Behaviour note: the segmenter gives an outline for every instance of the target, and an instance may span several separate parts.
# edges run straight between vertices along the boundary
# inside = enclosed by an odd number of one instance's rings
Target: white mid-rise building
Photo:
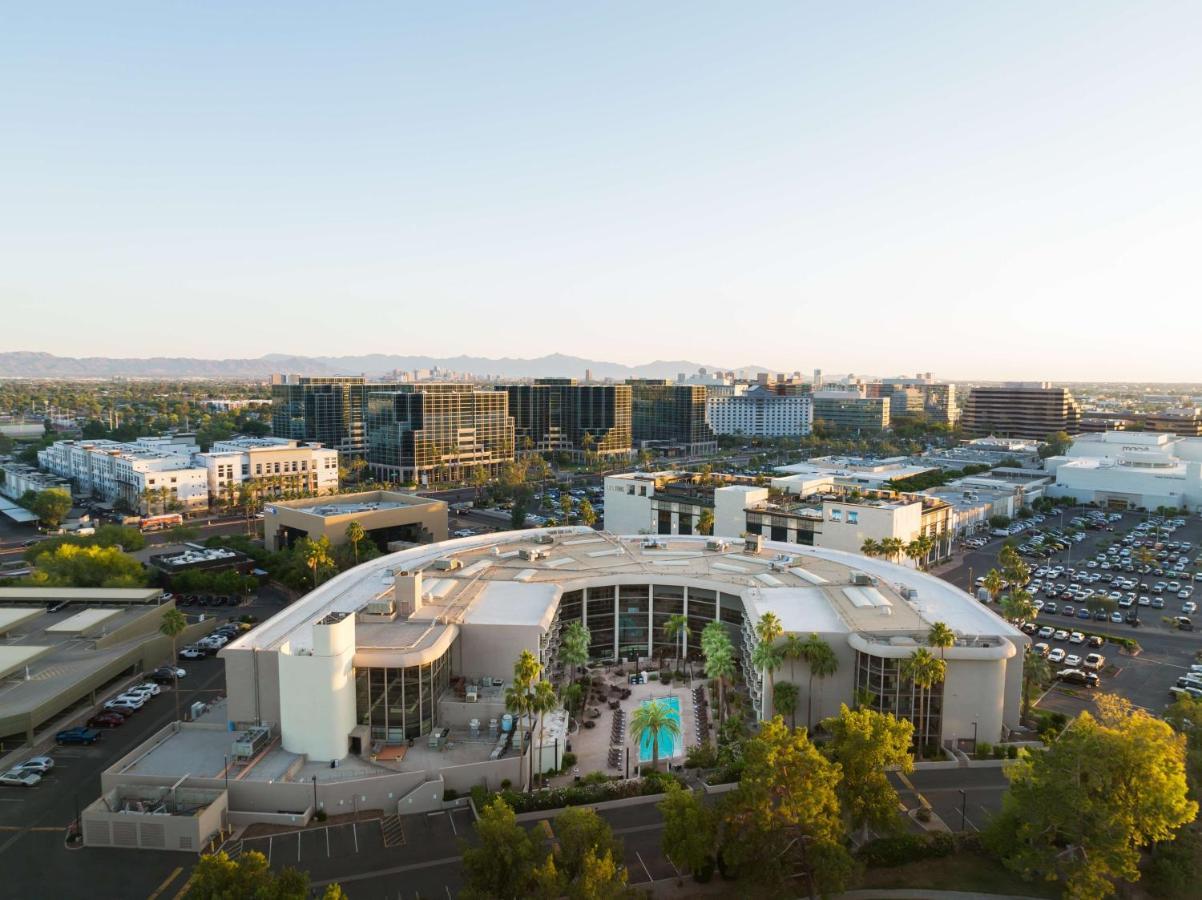
[[[1113,508],[1154,510],[1159,507],[1171,507],[1195,510],[1202,508],[1202,438],[1184,437],[1169,433],[1143,432],[1104,432],[1079,435],[1065,456],[1051,457],[1045,461],[1046,471],[1055,475],[1055,481],[1046,489],[1049,497],[1072,497],[1083,503],[1093,503]]]
[[[338,452],[321,445],[282,438],[264,437],[239,437],[214,443],[208,452],[193,454],[194,460],[206,469],[209,495],[213,503],[236,498],[239,487],[246,482],[256,482],[265,492],[275,495],[291,493],[323,495],[337,493],[339,487]]]
[[[741,394],[707,396],[706,419],[712,430],[718,435],[740,435],[750,437],[792,437],[810,435],[813,422],[813,406],[809,394],[782,395],[764,387],[755,387]]]

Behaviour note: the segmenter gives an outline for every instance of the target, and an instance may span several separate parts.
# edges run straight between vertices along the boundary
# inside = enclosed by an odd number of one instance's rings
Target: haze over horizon
[[[0,110],[9,126],[0,156],[0,292],[7,319],[0,350],[39,350],[66,356],[245,358],[266,354],[527,357],[558,353],[634,365],[665,359],[883,375],[929,371],[945,379],[1202,382],[1202,363],[1171,336],[1198,321],[1194,260],[1202,231],[1200,30],[1202,5],[1165,2],[1061,8],[1031,2],[989,7],[942,3],[840,7],[780,3],[747,8],[686,4],[429,9],[263,3],[253,7],[65,4],[11,10],[0,43]]]

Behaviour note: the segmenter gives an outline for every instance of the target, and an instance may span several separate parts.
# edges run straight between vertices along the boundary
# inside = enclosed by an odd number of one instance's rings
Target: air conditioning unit
[[[530,561],[543,559],[547,558],[548,554],[546,550],[535,548],[521,548],[518,555],[524,560]]]
[[[919,593],[918,589],[902,586],[899,591],[904,600],[911,601],[917,601]]]
[[[773,561],[770,565],[770,570],[774,572],[787,572],[789,567],[788,564],[780,561]]]
[[[706,550],[717,552],[726,552],[729,548],[730,542],[724,539],[712,538],[707,540],[706,545]]]
[[[667,549],[667,543],[668,542],[656,539],[645,539],[642,544],[642,549]]]
[[[744,552],[748,554],[757,554],[761,552],[763,540],[761,535],[755,534],[746,534],[744,537]]]
[[[462,561],[457,558],[452,557],[450,558],[442,558],[434,561],[433,568],[442,571],[453,571],[462,568]]]
[[[871,586],[875,583],[873,578],[867,573],[857,571],[852,573],[852,584],[859,586]]]
[[[534,543],[546,545],[554,544],[554,537],[549,534],[540,534],[533,539]]]

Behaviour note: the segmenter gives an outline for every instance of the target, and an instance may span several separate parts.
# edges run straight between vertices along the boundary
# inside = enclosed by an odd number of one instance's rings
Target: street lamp
[[[314,804],[313,802],[314,814],[316,814],[318,807],[317,784],[317,777],[315,774],[312,777]]]
[[[966,826],[966,807],[967,795],[965,789],[958,789],[961,796],[961,827],[960,831],[963,832]]]

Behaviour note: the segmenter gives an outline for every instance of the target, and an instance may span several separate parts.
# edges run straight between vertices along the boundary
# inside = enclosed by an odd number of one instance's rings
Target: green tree
[[[142,564],[116,547],[103,547],[87,544],[68,542],[55,545],[52,549],[43,549],[40,544],[32,561],[36,570],[27,582],[35,585],[87,587],[140,587],[145,585],[146,578]]]
[[[882,547],[877,541],[871,538],[865,538],[860,549],[861,554],[870,558],[882,555]]]
[[[565,490],[560,499],[560,508],[563,520],[566,524],[571,522],[573,510],[572,496]]]
[[[231,900],[235,898],[254,898],[258,900],[306,900],[309,896],[309,874],[289,867],[277,873],[270,868],[264,855],[254,850],[245,852],[234,861],[223,851],[214,855],[202,857],[194,867],[188,896],[200,900]]]
[[[487,471],[483,465],[476,465],[471,469],[469,477],[470,483],[474,491],[474,499],[477,506],[480,502],[484,488],[488,485],[490,479]]]
[[[629,728],[632,737],[636,742],[640,742],[646,737],[650,738],[652,750],[652,770],[658,770],[659,752],[661,738],[678,738],[681,733],[680,718],[665,701],[655,700],[640,705],[631,716]]]
[[[524,528],[528,514],[527,501],[524,496],[520,496],[514,499],[512,507],[510,511],[510,524],[512,529],[517,530]]]
[[[31,501],[30,508],[44,526],[51,528],[58,528],[72,509],[72,498],[68,491],[58,488],[51,488],[38,492]]]
[[[540,680],[534,686],[530,696],[530,712],[537,717],[537,740],[532,744],[531,753],[532,760],[535,753],[540,755],[538,776],[541,782],[543,774],[543,766],[541,757],[543,736],[543,724],[546,713],[550,712],[559,706],[559,699],[551,682],[544,680]]]
[[[811,633],[802,646],[801,657],[807,664],[809,675],[807,695],[807,731],[812,731],[813,725],[814,678],[824,679],[836,673],[838,669],[838,658],[831,646],[816,633]]]
[[[536,685],[540,682],[543,666],[530,650],[523,650],[515,663],[513,678],[510,685],[505,691],[505,699],[506,707],[520,718],[524,716],[527,720],[525,732],[533,737],[533,718],[536,713],[535,702]],[[532,740],[529,754],[529,790],[533,790],[534,776],[534,749]]]
[[[553,823],[556,867],[569,884],[578,881],[585,873],[588,865],[587,858],[590,852],[598,858],[609,856],[616,860],[622,858],[622,847],[608,823],[590,807],[570,807],[556,817]]]
[[[886,537],[880,543],[881,555],[890,561],[897,563],[904,550],[905,544],[900,538],[892,537]]]
[[[843,891],[855,867],[843,844],[845,833],[837,792],[841,775],[839,766],[827,760],[809,740],[805,731],[786,727],[779,716],[762,724],[759,734],[743,743],[744,769],[737,789],[722,803],[720,832],[723,857],[733,870],[754,885],[779,894],[785,891],[790,879],[799,874],[805,878],[810,896]]]
[[[925,746],[929,741],[929,693],[933,686],[943,681],[946,674],[946,662],[942,659],[934,657],[924,646],[914,650],[910,657],[903,662],[901,669],[903,678],[910,680],[919,691],[919,712],[918,721],[922,723],[921,727],[916,726],[918,754],[919,760],[923,758]]]
[[[580,620],[574,620],[566,626],[561,636],[561,643],[559,657],[562,663],[571,667],[571,678],[575,677],[576,668],[582,666],[588,662],[591,636],[588,628]]]
[[[661,846],[665,855],[678,869],[691,871],[695,876],[703,875],[713,868],[718,826],[716,811],[704,802],[703,796],[674,783],[669,784],[665,798],[657,806],[664,819],[664,828],[661,839]]]
[[[764,696],[765,698],[774,691],[774,673],[781,665],[783,661],[782,655],[778,649],[767,643],[759,641],[752,650],[751,663],[754,668],[762,672],[765,685]],[[766,718],[766,712],[761,708],[756,714],[761,718]]]
[[[799,689],[795,683],[783,681],[774,685],[773,692],[773,704],[776,714],[789,717],[790,727],[795,727],[795,713],[799,698]]]
[[[1096,698],[1098,716],[1083,711],[1046,751],[1026,757],[1006,772],[1012,783],[1001,812],[987,828],[986,843],[1008,867],[1028,878],[1038,877],[1063,883],[1066,897],[1076,900],[1109,896],[1118,882],[1138,880],[1141,850],[1156,842],[1172,841],[1178,829],[1196,817],[1199,805],[1189,798],[1185,769],[1185,736],[1174,733],[1170,725],[1109,694]]]
[[[828,757],[841,766],[841,779],[838,791],[843,811],[852,830],[861,830],[861,841],[866,840],[869,827],[881,832],[895,831],[901,826],[898,815],[899,799],[886,774],[889,768],[908,774],[914,768],[910,752],[913,738],[913,724],[890,715],[869,709],[852,710],[841,704],[840,714],[825,720],[823,724],[832,737],[825,749]]]
[[[333,566],[333,561],[330,554],[330,546],[328,538],[323,535],[315,541],[310,539],[304,539],[300,548],[302,557],[307,567],[311,570],[314,590],[318,585],[318,574],[320,569],[327,569]]]
[[[534,868],[542,861],[544,853],[527,830],[517,823],[515,813],[499,796],[484,806],[474,826],[478,841],[474,846],[461,841],[462,867],[466,887],[460,895],[467,898],[513,900],[523,900],[527,897]]]
[[[355,565],[359,565],[359,544],[366,538],[366,533],[361,523],[356,520],[352,520],[347,526],[345,532],[345,536],[352,546]]]
[[[175,701],[176,720],[180,721],[180,703],[178,685],[177,640],[186,629],[188,624],[185,615],[173,606],[163,612],[159,628],[160,633],[169,638],[171,642],[171,665],[173,676],[173,694]]]
[[[1045,657],[1035,652],[1028,646],[1025,652],[1023,673],[1021,707],[1022,705],[1021,717],[1023,721],[1029,721],[1034,692],[1050,682],[1051,678],[1050,667]]]
[[[938,647],[941,651],[940,655],[941,659],[945,659],[945,649],[954,646],[955,642],[955,635],[951,628],[944,622],[935,622],[928,631],[927,640],[928,645],[932,647]]]
[[[734,655],[734,650],[725,628],[720,621],[714,620],[705,626],[702,632],[701,641],[705,673],[707,677],[715,681],[718,691],[718,716],[719,726],[723,722],[725,710],[725,686],[728,681],[732,681],[737,671]]]
[[[676,659],[678,667],[684,656],[684,642],[691,634],[691,630],[688,624],[688,618],[683,614],[674,614],[665,621],[662,627],[662,633],[664,638],[675,643],[678,651]]]
[[[707,536],[712,535],[714,526],[714,515],[712,509],[707,508],[703,508],[699,514],[697,527],[699,534]]]
[[[985,575],[982,585],[988,593],[991,601],[995,603],[999,594],[1005,586],[1004,580],[1000,572],[995,568],[991,568]]]
[[[1072,438],[1066,431],[1059,431],[1048,434],[1045,438],[1045,443],[1038,451],[1040,458],[1045,459],[1054,456],[1062,456],[1067,453],[1072,444]]]
[[[586,499],[581,502],[579,512],[579,519],[582,524],[590,527],[594,526],[597,520],[597,515],[591,503]]]

